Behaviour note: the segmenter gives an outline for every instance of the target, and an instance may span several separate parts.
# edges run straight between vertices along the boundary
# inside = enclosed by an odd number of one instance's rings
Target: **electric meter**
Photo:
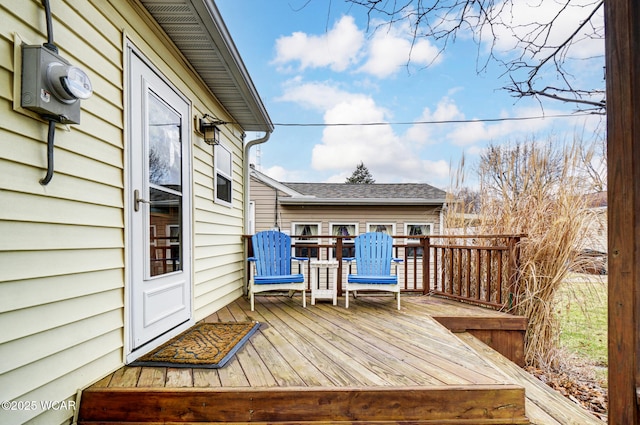
[[[76,66],[72,66],[69,62],[56,53],[40,45],[23,45],[22,72],[22,89],[21,106],[35,112],[44,117],[66,124],[80,124],[80,100],[89,98],[92,94],[92,85],[86,73]]]
[[[59,62],[54,62],[48,65],[47,72],[47,80],[55,96],[61,101],[65,103],[72,103],[79,99],[88,99],[92,94],[92,88],[90,80],[84,71],[76,67],[63,64]]]

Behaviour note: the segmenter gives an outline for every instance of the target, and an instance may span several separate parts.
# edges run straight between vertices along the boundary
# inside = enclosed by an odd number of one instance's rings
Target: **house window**
[[[292,232],[295,245],[294,255],[301,257],[318,258],[318,246],[319,240],[316,236],[319,234],[321,226],[320,223],[292,223]],[[304,246],[306,245],[315,245],[313,246]]]
[[[336,236],[356,236],[358,232],[358,225],[353,223],[330,223],[330,231],[331,235]],[[353,245],[353,239],[349,238],[342,238],[343,247],[342,252],[342,257],[353,257],[355,253]],[[335,249],[333,249],[332,254],[335,259],[335,255],[336,257]]]
[[[432,225],[423,223],[406,223],[405,226],[405,235],[410,236],[425,236],[431,234],[431,229]],[[410,245],[421,245],[421,238],[407,238],[406,243],[407,244],[406,253],[409,258],[414,256],[419,257],[423,256],[423,247],[413,247]]]
[[[217,201],[228,206],[232,206],[232,157],[231,153],[227,148],[220,144],[215,146],[215,196]]]
[[[169,270],[178,270],[177,266],[179,265],[180,255],[180,246],[181,248],[180,237],[181,233],[179,225],[170,224],[166,226],[166,231],[167,239],[169,247],[167,250],[167,257],[168,266],[173,267]]]
[[[375,232],[384,233],[390,235],[394,235],[395,233],[395,224],[389,223],[368,223],[367,226],[368,232]]]
[[[150,246],[154,247],[157,246],[157,228],[155,224],[151,224],[153,225],[150,225],[149,235],[150,241]]]
[[[180,246],[180,240],[179,240],[181,232],[180,231],[180,227],[181,226],[172,224],[166,226],[167,228],[166,232],[167,236],[168,244],[170,246]]]

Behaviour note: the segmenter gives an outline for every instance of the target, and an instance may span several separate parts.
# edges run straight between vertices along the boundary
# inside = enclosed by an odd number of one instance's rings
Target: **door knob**
[[[140,207],[140,203],[143,203],[150,204],[150,202],[141,198],[140,197],[140,193],[138,189],[134,190],[134,209],[137,213],[138,212]]]

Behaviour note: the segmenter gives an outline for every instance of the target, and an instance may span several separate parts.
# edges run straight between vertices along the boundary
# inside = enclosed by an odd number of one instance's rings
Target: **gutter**
[[[447,199],[402,198],[390,198],[386,199],[374,198],[327,198],[305,197],[293,197],[289,198],[283,198],[279,201],[284,205],[426,205],[443,205]]]

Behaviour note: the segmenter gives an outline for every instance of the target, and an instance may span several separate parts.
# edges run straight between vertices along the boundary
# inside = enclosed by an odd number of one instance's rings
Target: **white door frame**
[[[177,90],[128,39],[125,44],[125,123],[126,127],[125,148],[125,235],[127,243],[125,247],[125,350],[125,363],[130,362],[190,327],[194,324],[193,303],[193,252],[192,231],[193,227],[192,208],[192,166],[191,137],[192,131],[191,124],[191,105],[188,99]],[[183,232],[184,239],[183,243],[184,277],[187,281],[187,293],[185,301],[188,312],[187,320],[168,330],[160,333],[149,341],[138,347],[134,341],[135,334],[134,329],[135,323],[134,318],[141,306],[135,304],[137,299],[135,290],[134,267],[135,257],[140,257],[134,250],[134,237],[139,238],[133,225],[134,214],[140,214],[140,211],[135,211],[134,192],[137,189],[133,183],[136,179],[135,174],[140,172],[140,165],[136,163],[137,169],[132,162],[132,144],[139,138],[132,133],[136,127],[132,121],[138,118],[133,115],[139,113],[132,106],[132,86],[131,82],[132,60],[139,60],[169,87],[176,96],[187,104],[187,112],[182,118],[182,125],[186,127],[183,133],[182,142],[184,146],[182,160],[184,169],[182,214],[184,218],[185,228]],[[148,204],[142,204],[138,203],[138,207],[148,208]]]

